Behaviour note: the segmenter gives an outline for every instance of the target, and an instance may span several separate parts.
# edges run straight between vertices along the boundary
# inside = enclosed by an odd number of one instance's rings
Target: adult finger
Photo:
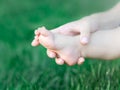
[[[63,65],[64,64],[64,60],[60,58],[56,58],[55,60],[58,65]]]
[[[56,57],[56,53],[48,49],[47,50],[47,55],[51,58],[55,58]]]
[[[77,28],[76,30],[76,23],[75,22],[71,22],[66,24],[65,24],[57,28],[51,30],[51,32],[56,33],[58,33],[66,35],[73,35],[80,34],[80,32]]]
[[[33,46],[38,46],[40,44],[38,40],[34,39],[31,44]]]
[[[91,34],[89,30],[81,30],[80,33],[80,40],[81,44],[85,45],[86,44],[89,42],[90,38],[90,34]]]
[[[78,60],[77,64],[79,65],[84,64],[82,63],[86,60],[82,57],[81,56]]]

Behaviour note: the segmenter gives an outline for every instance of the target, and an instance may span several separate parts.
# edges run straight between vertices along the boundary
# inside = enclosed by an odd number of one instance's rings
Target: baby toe
[[[39,36],[36,35],[34,38],[35,40],[39,40]]]
[[[50,30],[49,32],[45,27],[42,27],[40,31],[39,29],[41,35],[46,36],[50,36],[51,34]]]
[[[39,30],[35,30],[34,34],[35,32],[35,35],[40,35],[40,34]]]

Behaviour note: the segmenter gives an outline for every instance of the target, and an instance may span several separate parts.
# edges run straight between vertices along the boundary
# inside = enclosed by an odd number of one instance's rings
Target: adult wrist
[[[79,20],[80,23],[89,27],[90,31],[93,32],[97,31],[99,29],[99,25],[98,16],[97,14],[92,14],[94,15],[87,16]]]
[[[87,17],[91,26],[91,28],[93,32],[98,30],[99,29],[99,25],[98,16],[97,14],[93,14]]]

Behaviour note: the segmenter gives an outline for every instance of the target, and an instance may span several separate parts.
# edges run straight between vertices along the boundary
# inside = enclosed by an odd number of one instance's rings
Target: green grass
[[[106,10],[114,5],[120,0],[70,0],[34,0],[0,0],[0,90],[120,90],[120,63],[119,59],[114,61],[102,61],[98,60],[88,59],[86,61],[83,65],[79,66],[77,65],[69,67],[70,66],[64,65],[62,66],[56,65],[53,58],[52,60],[47,57],[46,53],[46,49],[40,46],[38,47],[33,47],[30,45],[34,35],[33,33],[34,31],[37,27],[45,25],[48,29],[51,29],[59,26],[63,24],[80,18],[89,14]]]

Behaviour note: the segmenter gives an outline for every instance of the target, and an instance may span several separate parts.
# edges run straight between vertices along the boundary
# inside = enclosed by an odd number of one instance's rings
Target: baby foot
[[[38,28],[37,31],[36,29],[34,33],[35,35],[34,39],[31,44],[32,46],[36,46],[40,45],[39,38],[40,34],[42,30],[43,29],[47,29],[44,27],[40,27],[42,28]],[[50,58],[55,58],[57,56],[56,53],[50,50],[47,50],[47,53]]]
[[[80,44],[79,46],[80,42],[79,44],[79,38],[75,38],[79,36],[67,36],[59,34],[54,34],[51,32],[45,29],[41,29],[40,32],[39,41],[41,44],[42,45],[48,49],[52,51],[57,53],[58,57],[56,60],[57,63],[60,63],[60,61],[63,65],[64,61],[69,65],[73,65],[77,63],[80,64],[83,62],[84,62],[84,57],[83,59],[80,55],[80,50],[79,48]]]
[[[34,33],[35,35],[34,39],[31,44],[33,46],[38,46],[40,43],[39,42],[40,30],[44,28],[45,27],[40,27],[42,28],[38,28],[37,31],[36,29]]]

